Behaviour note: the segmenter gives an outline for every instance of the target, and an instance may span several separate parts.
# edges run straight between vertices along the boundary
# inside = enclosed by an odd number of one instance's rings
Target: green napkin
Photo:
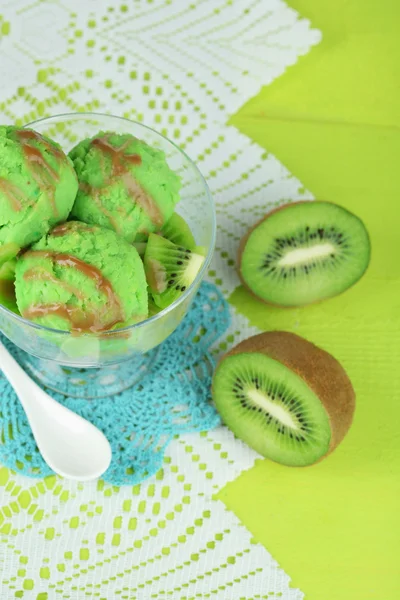
[[[310,468],[290,469],[265,460],[223,490],[219,495],[267,548],[291,577],[293,585],[303,590],[308,600],[398,600],[400,585],[400,571],[398,565],[400,476],[400,186],[398,171],[400,153],[398,80],[394,78],[394,65],[400,62],[400,42],[392,27],[399,4],[387,1],[374,5],[356,0],[322,5],[315,0],[299,0],[291,3],[323,30],[324,42],[293,71],[265,90],[233,119],[235,125],[282,160],[317,198],[334,201],[357,213],[366,223],[372,239],[372,261],[366,276],[354,287],[342,295],[321,304],[300,309],[282,310],[263,305],[240,287],[231,298],[232,304],[260,329],[285,329],[304,336],[333,354],[345,367],[356,389],[357,405],[354,424],[341,446],[326,460]]]
[[[370,232],[373,251],[371,265],[365,277],[355,286],[342,295],[320,304],[300,309],[284,310],[265,306],[239,287],[230,299],[238,310],[247,316],[252,324],[262,329],[283,329],[296,332],[329,351],[343,363],[356,389],[357,405],[354,424],[341,446],[327,459],[316,466],[304,469],[290,469],[265,461],[224,491],[222,497],[264,544],[310,600],[365,600],[372,599],[397,600],[400,587],[400,573],[398,566],[400,471],[400,254],[397,229],[400,225],[400,184],[390,178],[397,170],[397,159],[400,155],[400,136],[382,135],[381,130],[353,138],[363,149],[365,180],[351,184],[344,173],[350,168],[343,153],[340,158],[336,155],[335,170],[319,161],[318,177],[326,191],[322,197],[340,202],[364,218]],[[291,126],[291,151],[317,154],[323,150],[316,143],[325,133],[301,126],[301,133]],[[388,161],[385,166],[377,160],[374,168],[366,169],[368,153],[386,153]],[[344,199],[335,194],[336,178],[355,193],[353,197]],[[339,146],[350,143],[348,130],[328,134]],[[392,183],[392,189],[374,189],[373,180],[382,181],[384,172]],[[271,148],[272,129],[268,127],[268,143]],[[257,124],[257,131],[262,135],[263,127]],[[333,149],[327,153],[333,159]]]

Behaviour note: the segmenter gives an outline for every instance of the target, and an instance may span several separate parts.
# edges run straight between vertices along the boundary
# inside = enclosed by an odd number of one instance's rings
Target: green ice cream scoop
[[[25,247],[38,240],[55,225],[66,220],[72,208],[78,188],[77,178],[71,161],[63,152],[58,144],[30,129],[23,129],[10,126],[0,126],[0,263],[15,255],[19,249]]]
[[[69,155],[73,162],[79,179],[79,189],[72,214],[78,220],[112,229],[128,241],[133,242],[137,234],[159,231],[170,218],[178,201],[181,184],[179,176],[170,169],[163,151],[153,148],[144,142],[129,134],[119,134],[107,132],[100,132],[94,137],[82,141],[70,151]]]
[[[79,332],[99,332],[128,325],[145,319],[148,314],[148,296],[143,264],[135,248],[110,230],[73,221],[57,226],[17,260],[15,285],[17,304],[22,316],[44,326],[56,329]]]

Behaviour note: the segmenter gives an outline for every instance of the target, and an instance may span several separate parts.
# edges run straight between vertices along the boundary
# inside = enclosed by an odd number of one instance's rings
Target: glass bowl
[[[182,180],[181,200],[177,206],[177,212],[184,217],[192,231],[197,244],[206,248],[206,258],[194,282],[174,303],[154,316],[132,326],[99,334],[78,334],[43,327],[19,316],[0,305],[0,331],[23,352],[19,352],[19,359],[26,371],[42,385],[68,396],[83,398],[98,398],[116,394],[134,385],[150,369],[158,350],[158,346],[176,329],[186,314],[210,263],[215,245],[216,225],[215,207],[208,187],[201,173],[189,157],[172,142],[147,126],[120,117],[91,113],[72,113],[41,119],[26,126],[55,139],[67,153],[79,140],[93,136],[101,130],[129,133],[164,151],[170,168],[179,174]]]

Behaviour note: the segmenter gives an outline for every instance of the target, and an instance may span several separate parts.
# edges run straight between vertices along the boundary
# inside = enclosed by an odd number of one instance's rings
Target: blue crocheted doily
[[[229,308],[215,285],[203,282],[187,316],[175,332],[162,344],[150,371],[136,386],[107,399],[82,400],[63,396],[50,391],[53,397],[94,424],[102,430],[110,442],[113,454],[112,464],[102,478],[113,485],[135,484],[156,473],[162,465],[165,448],[175,435],[195,431],[203,431],[216,427],[220,421],[218,415],[210,402],[211,379],[214,363],[209,347],[225,332],[229,324]],[[38,451],[24,412],[12,388],[0,372],[0,463],[20,473],[33,477],[44,477],[53,473]],[[1,335],[4,344],[18,358],[15,346]]]

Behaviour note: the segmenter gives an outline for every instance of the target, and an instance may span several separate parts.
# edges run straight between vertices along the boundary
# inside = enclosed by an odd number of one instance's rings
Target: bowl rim
[[[32,121],[23,125],[22,128],[33,128],[36,124],[63,118],[92,117],[109,118],[129,123],[148,130],[163,139],[177,150],[194,169],[198,174],[212,212],[211,233],[211,239],[207,254],[201,268],[197,274],[195,279],[188,287],[182,295],[167,307],[156,314],[137,323],[121,328],[103,331],[100,333],[102,337],[109,336],[133,330],[137,330],[150,324],[155,323],[177,308],[181,304],[192,294],[194,290],[202,281],[211,261],[214,252],[216,240],[216,210],[215,203],[208,185],[204,177],[194,161],[176,144],[171,140],[151,127],[142,123],[127,118],[105,113],[89,112],[74,112],[70,113],[62,113],[46,117]],[[9,318],[22,324],[37,330],[55,334],[68,336],[75,335],[70,331],[56,329],[44,326],[29,320],[17,314],[0,304],[0,314],[3,313]],[[99,334],[95,332],[85,332],[80,336],[97,337]]]

